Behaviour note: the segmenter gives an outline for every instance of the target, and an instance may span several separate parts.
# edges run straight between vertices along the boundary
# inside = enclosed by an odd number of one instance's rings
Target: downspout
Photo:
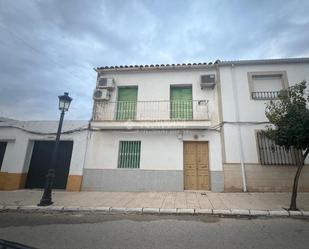
[[[246,192],[247,192],[247,187],[245,170],[244,159],[243,145],[242,140],[241,129],[239,121],[240,121],[239,112],[238,92],[236,81],[235,72],[235,68],[234,64],[231,65],[232,77],[232,86],[234,99],[235,111],[235,115],[237,126],[238,140],[240,156],[241,171],[242,175],[243,191]]]
[[[84,153],[83,163],[82,172],[82,180],[83,182],[84,175],[84,171],[86,164],[86,160],[87,162],[86,158],[88,155],[88,151],[89,141],[91,137],[90,128],[90,121],[88,124],[88,127],[86,135],[86,143]],[[81,187],[82,189],[82,185],[81,183]]]

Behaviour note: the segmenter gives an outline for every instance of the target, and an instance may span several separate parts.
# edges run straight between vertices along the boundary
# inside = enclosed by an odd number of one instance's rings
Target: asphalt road
[[[294,249],[309,248],[309,220],[286,218],[270,218],[248,219],[225,218],[202,216],[176,216],[136,215],[60,214],[0,213],[0,238],[17,242],[39,248],[63,249],[112,248],[122,249],[127,248],[152,248],[186,248],[190,249],[199,248],[265,248],[269,249],[284,248]]]

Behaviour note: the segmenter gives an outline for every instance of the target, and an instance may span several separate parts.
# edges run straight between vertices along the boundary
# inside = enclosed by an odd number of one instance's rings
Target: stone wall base
[[[292,188],[294,177],[298,166],[268,166],[256,164],[246,164],[245,168],[247,184],[247,188],[249,192],[290,192]],[[224,192],[238,192],[242,191],[242,183],[241,168],[240,164],[224,164]],[[305,165],[301,173],[299,184],[299,191],[304,192],[309,192],[309,165]]]

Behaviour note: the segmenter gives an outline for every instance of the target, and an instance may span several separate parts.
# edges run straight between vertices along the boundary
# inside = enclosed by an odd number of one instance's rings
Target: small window
[[[248,73],[249,81],[249,86],[250,90],[251,98],[255,100],[267,100],[276,99],[278,96],[279,91],[287,87],[288,86],[287,81],[286,73],[284,72],[257,72],[253,73]]]
[[[120,141],[119,146],[118,166],[118,168],[139,168],[140,166],[140,155],[141,141]]]
[[[259,152],[260,161],[262,165],[297,165],[297,160],[298,162],[300,158],[301,160],[302,152],[303,151],[295,149],[291,148],[289,150],[285,149],[285,147],[277,145],[271,140],[265,136],[262,132],[258,132],[257,135],[258,148]]]

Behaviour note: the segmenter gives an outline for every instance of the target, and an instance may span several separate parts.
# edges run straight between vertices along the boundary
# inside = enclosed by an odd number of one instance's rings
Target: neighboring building
[[[58,121],[20,121],[4,119],[0,119],[0,190],[12,190],[26,188],[43,188],[44,186],[47,169],[50,165],[50,158],[51,156],[58,124]],[[81,185],[87,135],[88,121],[65,121],[63,125],[59,154],[56,170],[56,177],[54,183],[54,187],[60,189],[65,189],[69,191],[80,191]]]
[[[225,185],[225,191],[241,191],[243,188],[243,183],[242,172],[244,173],[248,191],[291,191],[294,177],[296,172],[295,157],[298,155],[277,146],[270,141],[259,134],[259,130],[265,129],[268,120],[266,119],[265,112],[266,103],[276,98],[278,91],[287,87],[305,80],[309,83],[309,58],[300,58],[298,59],[256,60],[240,61],[229,61],[220,63],[220,76],[222,108],[222,132],[223,162]],[[309,191],[309,167],[306,165],[303,169],[300,178],[299,189],[303,191]],[[308,164],[309,160],[307,159],[306,164]]]

